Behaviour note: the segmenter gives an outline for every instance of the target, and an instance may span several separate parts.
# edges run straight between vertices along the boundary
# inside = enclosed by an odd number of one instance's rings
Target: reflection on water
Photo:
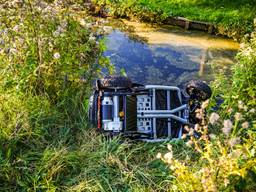
[[[233,62],[233,57],[235,52],[233,46],[231,49],[234,51],[222,51],[226,54],[217,55],[209,51],[209,47],[201,45],[190,36],[184,35],[187,36],[185,39],[175,38],[174,33],[170,32],[162,31],[155,34],[153,29],[149,29],[147,32],[143,31],[143,34],[140,34],[141,30],[136,33],[142,36],[148,38],[148,43],[141,42],[133,38],[130,38],[128,34],[117,29],[114,29],[107,37],[107,46],[108,48],[104,55],[109,57],[111,61],[115,66],[118,73],[121,69],[125,70],[127,74],[133,81],[144,84],[181,85],[192,79],[200,78],[208,81],[213,78],[210,71],[209,62],[215,60],[217,61],[220,57],[229,60],[226,62]],[[156,38],[160,41],[151,41],[152,37]],[[188,37],[195,41],[194,42],[188,39]],[[156,36],[160,34],[159,38]],[[210,42],[209,39],[206,44]],[[163,36],[167,34],[167,36]]]

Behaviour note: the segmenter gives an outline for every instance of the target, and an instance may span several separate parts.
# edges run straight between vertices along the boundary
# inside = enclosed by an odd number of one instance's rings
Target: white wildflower
[[[96,37],[92,36],[90,36],[89,39],[89,41],[95,41],[96,39]]]
[[[96,39],[96,38],[93,34],[92,32],[89,37],[89,41],[95,41]]]
[[[238,101],[238,107],[239,109],[243,109],[244,107],[244,105],[243,101],[239,100],[241,101]]]
[[[231,128],[232,128],[233,124],[232,124],[231,120],[227,119],[226,121],[225,119],[223,123],[224,127]]]
[[[60,57],[60,55],[57,51],[55,54],[54,52],[54,57],[55,59],[59,59]]]
[[[87,23],[86,26],[88,28],[92,28],[93,26],[93,24],[91,23]]]
[[[167,147],[169,151],[172,151],[172,145],[171,144],[167,144]]]
[[[252,48],[250,47],[249,47],[245,49],[243,53],[245,56],[250,57],[251,57],[251,56],[254,52]]]
[[[209,120],[210,123],[213,124],[215,123],[219,120],[220,116],[216,113],[211,113]]]
[[[171,152],[169,152],[164,155],[164,160],[168,162],[166,163],[171,163],[173,157],[173,153]]]
[[[194,131],[199,131],[200,129],[200,125],[198,124],[196,124],[194,128],[196,130]]]
[[[231,109],[230,107],[228,110],[228,113],[232,113],[233,111],[232,107]]]
[[[255,109],[254,108],[249,111],[251,113],[255,113]]]
[[[204,112],[202,108],[199,108],[198,110],[197,108],[195,112],[198,113],[203,113]]]
[[[237,112],[234,116],[236,121],[238,121],[242,120],[242,114]]]
[[[248,110],[248,108],[245,104],[244,108],[243,108],[246,113]]]
[[[199,108],[201,109],[198,109],[194,112],[196,112],[196,118],[199,119],[203,119],[204,117],[204,112],[203,108]]]
[[[238,144],[240,143],[240,138],[232,138],[229,140],[229,144],[232,148],[233,147]]]
[[[50,41],[48,44],[48,49],[51,53],[52,52],[54,47],[52,43]]]
[[[226,188],[229,184],[230,183],[228,178],[225,178],[224,181],[224,185]]]
[[[249,128],[249,124],[246,120],[246,122],[242,123],[242,128],[246,129]]]
[[[84,27],[85,25],[86,27],[86,23],[84,19],[80,19],[79,21],[80,25]]]
[[[207,108],[208,104],[209,104],[209,100],[207,100],[203,102],[201,106],[203,109]]]
[[[227,119],[229,120],[224,120],[223,124],[224,126],[222,129],[223,133],[227,136],[229,135],[232,129],[233,125],[231,121],[232,120]]]
[[[20,28],[18,25],[16,25],[13,27],[13,31],[18,32]]]
[[[191,147],[193,143],[193,142],[194,141],[190,140],[185,144],[189,147]]]
[[[214,139],[212,140],[216,139],[216,135],[214,134],[209,134],[210,139]]]
[[[156,157],[157,159],[161,159],[162,155],[161,153],[157,153]]]
[[[14,48],[10,48],[9,51],[10,54],[16,54],[17,53],[17,49]]]
[[[58,26],[56,31],[53,32],[53,36],[55,37],[60,36],[64,31],[65,33],[65,29],[60,26]]]
[[[56,37],[58,37],[60,35],[60,31],[57,30],[53,32],[53,36]]]
[[[68,24],[69,23],[65,20],[64,20],[60,22],[60,25],[63,32],[64,32],[64,31],[66,28]]]

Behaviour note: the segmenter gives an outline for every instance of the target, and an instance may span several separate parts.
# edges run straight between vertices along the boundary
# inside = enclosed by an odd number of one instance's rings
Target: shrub
[[[222,93],[225,100],[220,109],[220,115],[216,113],[210,114],[208,123],[205,119],[201,125],[197,125],[193,128],[187,128],[188,134],[183,136],[184,139],[189,138],[187,145],[193,148],[198,157],[196,160],[191,160],[192,156],[182,159],[173,158],[172,146],[169,146],[169,152],[164,155],[158,155],[158,157],[168,164],[175,178],[171,184],[170,188],[174,191],[253,191],[256,186],[255,180],[256,172],[256,159],[255,146],[256,136],[255,109],[256,105],[255,100],[255,91],[256,73],[255,64],[256,60],[255,49],[256,42],[255,33],[252,33],[247,41],[241,45],[241,49],[237,56],[238,62],[234,65],[233,70],[232,82],[226,78],[217,79],[214,86],[222,84],[230,84],[229,89],[223,92],[223,86],[215,87],[217,93]],[[198,117],[203,117],[207,119],[202,109],[198,111]],[[197,135],[201,135],[200,139],[196,138],[194,132],[197,132]],[[213,130],[217,135],[212,133],[208,134],[208,130]]]
[[[67,174],[71,178],[74,173],[79,171],[79,162],[81,158],[78,151],[70,149],[75,146],[79,135],[87,126],[87,113],[84,103],[91,89],[91,80],[96,77],[105,65],[105,59],[101,56],[104,49],[101,43],[94,40],[92,31],[86,27],[85,12],[78,11],[79,5],[71,2],[61,1],[51,3],[36,1],[4,1],[0,6],[0,32],[1,36],[0,49],[0,101],[1,105],[0,114],[0,184],[1,190],[19,191],[56,190],[66,178]]]

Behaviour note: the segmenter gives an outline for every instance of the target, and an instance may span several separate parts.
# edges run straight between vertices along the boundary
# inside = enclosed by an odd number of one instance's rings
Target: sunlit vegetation
[[[235,1],[229,0],[164,0],[123,0],[119,1],[113,0],[93,0],[99,5],[107,7],[113,16],[117,16],[135,18],[148,21],[160,22],[165,20],[168,17],[184,17],[188,19],[199,21],[210,22],[216,25],[219,33],[235,38],[241,38],[245,34],[253,31],[253,20],[256,14],[256,0],[239,0]]]
[[[254,32],[246,36],[237,57],[238,62],[233,66],[231,79],[220,73],[213,85],[214,95],[208,106],[204,104],[203,108],[207,108],[210,114],[206,117],[203,111],[198,111],[198,117],[206,119],[203,124],[198,125],[193,129],[186,127],[188,134],[182,136],[184,140],[169,141],[167,150],[167,143],[152,144],[136,142],[119,138],[108,140],[90,128],[87,117],[87,99],[90,95],[92,80],[100,75],[102,68],[110,68],[108,60],[102,56],[105,47],[103,41],[99,41],[90,27],[90,21],[83,5],[65,1],[52,2],[36,1],[2,1],[0,5],[0,158],[0,191],[253,191],[256,187],[255,179],[256,175],[256,124],[255,120],[256,100],[256,54],[256,36]],[[218,111],[213,112],[211,108],[217,96],[226,99]],[[202,137],[198,140],[192,136],[194,131],[202,132]],[[252,24],[246,22],[246,27],[244,32],[252,30]],[[248,14],[240,13],[242,18],[250,17],[250,10]],[[237,8],[236,2],[229,4]],[[248,0],[248,8],[252,5]],[[130,9],[132,4],[127,4]]]
[[[255,67],[256,61],[255,49],[256,37],[254,32],[241,45],[241,49],[237,56],[238,61],[233,68],[233,76],[231,80],[220,73],[213,85],[215,92],[215,96],[222,96],[225,100],[218,112],[215,111],[205,118],[205,113],[201,110],[198,111],[198,117],[209,120],[201,124],[197,124],[194,129],[187,127],[189,133],[182,136],[185,140],[189,138],[187,145],[191,146],[195,151],[198,158],[196,161],[192,160],[190,155],[184,160],[173,158],[173,153],[172,146],[168,147],[169,151],[163,155],[158,153],[158,157],[168,164],[175,178],[171,188],[178,191],[253,191],[256,186],[255,180],[256,172],[256,163],[255,144],[256,136],[255,132],[256,128],[256,113],[255,109],[256,105],[255,88],[256,76],[256,71]],[[202,134],[201,139],[195,139],[193,135],[194,130]],[[203,109],[209,105],[205,103],[202,106]]]

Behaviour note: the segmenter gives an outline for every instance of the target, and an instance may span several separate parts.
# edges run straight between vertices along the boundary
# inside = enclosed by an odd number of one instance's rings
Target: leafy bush
[[[154,191],[168,188],[166,181],[170,180],[167,167],[161,162],[155,160],[156,151],[163,149],[163,145],[157,147],[153,145],[141,143],[134,145],[118,138],[107,140],[88,128],[86,101],[91,91],[91,80],[100,74],[101,68],[109,66],[107,60],[102,55],[104,48],[104,42],[97,42],[93,31],[86,27],[92,24],[87,22],[87,17],[81,5],[68,1],[56,1],[52,3],[47,3],[43,1],[25,1],[23,5],[16,1],[8,1],[1,4],[1,44],[0,65],[1,69],[0,78],[0,191],[7,191],[134,191]]]
[[[1,68],[5,69],[2,74],[3,80],[3,88],[10,89],[14,88],[19,91],[26,92],[31,92],[38,95],[42,94],[46,95],[51,99],[57,99],[59,95],[63,95],[67,88],[81,88],[81,78],[88,83],[93,74],[101,67],[96,64],[96,58],[103,49],[93,41],[90,40],[90,31],[79,23],[78,18],[79,16],[67,9],[62,10],[61,6],[52,7],[41,1],[36,3],[28,3],[19,8],[2,9],[2,24],[1,28],[3,36],[2,47]]]
[[[105,60],[101,55],[104,48],[101,42],[96,42],[93,37],[93,33],[86,27],[85,12],[77,11],[79,4],[62,2],[49,3],[42,1],[5,1],[0,4],[0,33],[1,37],[0,50],[0,101],[1,105],[0,114],[0,184],[1,190],[21,191],[34,190],[53,190],[57,188],[56,183],[61,184],[70,171],[70,177],[79,167],[78,159],[80,160],[79,153],[68,148],[76,144],[79,133],[87,127],[87,113],[84,103],[89,94],[91,82],[99,73],[105,65]]]
[[[200,140],[196,139],[191,133],[195,130],[190,130],[189,137],[190,139],[187,143],[188,146],[193,147],[196,153],[200,157],[194,162],[189,156],[183,160],[173,158],[171,145],[169,148],[169,152],[163,155],[159,154],[158,157],[168,164],[175,178],[171,183],[170,188],[174,191],[250,191],[254,189],[256,185],[254,179],[256,172],[255,168],[256,164],[255,151],[255,125],[250,127],[243,124],[241,127],[237,125],[237,121],[232,123],[230,120],[224,120],[222,125],[221,120],[218,120],[217,124],[214,124],[215,129],[221,129],[226,136],[217,136],[210,133],[210,139],[206,133],[208,126],[200,126],[196,125],[197,132],[202,133],[203,134]],[[237,129],[242,129],[247,131],[247,137],[239,137],[238,134],[234,134]]]

